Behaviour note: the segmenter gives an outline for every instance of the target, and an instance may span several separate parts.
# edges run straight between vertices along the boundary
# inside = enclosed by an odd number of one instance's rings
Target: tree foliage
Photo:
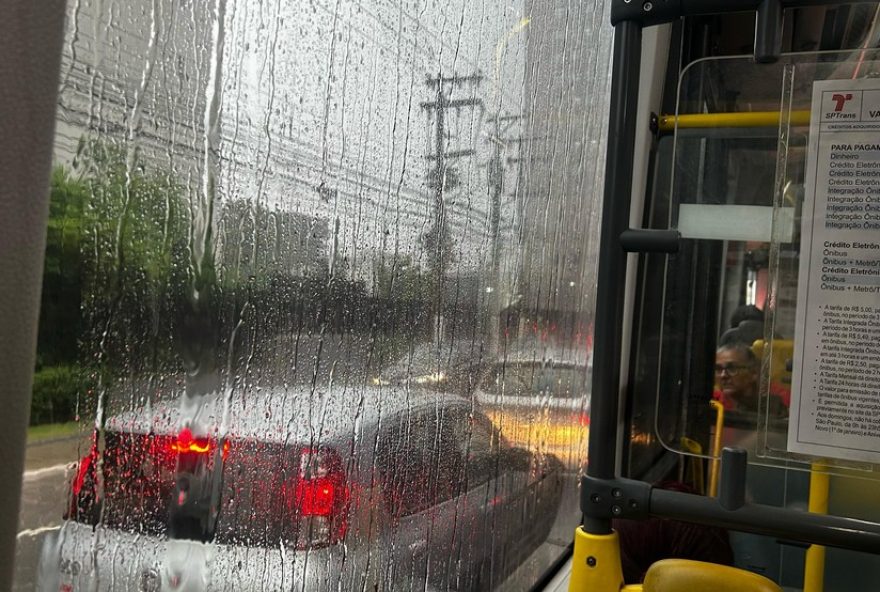
[[[186,295],[189,263],[189,209],[183,187],[167,174],[150,170],[137,154],[111,145],[95,142],[84,145],[77,163],[79,178],[86,188],[87,203],[83,210],[83,243],[80,250],[84,273],[82,284],[86,328],[92,332],[83,336],[90,341],[86,350],[102,364],[135,368],[145,365],[153,367],[170,356],[174,331],[171,314]]]
[[[113,147],[93,143],[83,147],[74,167],[56,166],[52,172],[39,341],[39,363],[46,365],[77,362],[77,341],[88,325],[113,332],[122,329],[116,324],[129,314],[119,314],[122,309],[140,319],[161,314],[162,304],[175,299],[184,286],[188,232],[187,214],[182,188],[168,176],[149,172],[140,161]]]
[[[184,292],[187,269],[188,213],[182,188],[167,175],[148,171],[139,158],[118,148],[98,143],[83,144],[73,166],[56,165],[51,174],[49,218],[47,228],[32,422],[66,420],[76,407],[76,393],[83,394],[87,372],[78,369],[84,360],[103,368],[122,367],[134,359],[130,343],[146,344],[153,360],[170,349],[172,331],[164,321]],[[142,356],[137,363],[148,362]]]

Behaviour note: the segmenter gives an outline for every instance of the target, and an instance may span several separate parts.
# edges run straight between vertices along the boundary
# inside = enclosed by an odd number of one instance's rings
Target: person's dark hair
[[[734,310],[731,316],[730,323],[730,328],[738,328],[743,321],[756,321],[763,324],[764,320],[764,311],[753,305],[741,305]]]
[[[722,334],[719,340],[719,344],[724,345],[735,343],[741,343],[750,347],[756,340],[763,339],[764,335],[764,328],[762,322],[750,320],[744,320],[735,328],[729,329]]]

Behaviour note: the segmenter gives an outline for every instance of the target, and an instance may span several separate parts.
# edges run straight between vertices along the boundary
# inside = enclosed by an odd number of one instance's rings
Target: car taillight
[[[282,486],[283,496],[287,509],[296,522],[295,529],[295,544],[297,548],[318,547],[338,543],[344,538],[348,526],[347,519],[350,497],[350,493],[341,459],[336,451],[329,449],[304,448],[301,453],[298,474],[293,476],[292,481]]]
[[[170,451],[180,454],[183,453],[208,454],[212,452],[216,445],[215,441],[205,438],[194,438],[189,428],[185,428],[179,433],[178,437],[170,442]],[[229,442],[224,440],[223,447],[223,456],[225,459],[229,451]]]
[[[298,481],[295,487],[295,493],[296,503],[303,516],[331,516],[339,494],[339,485],[331,479],[325,478]]]
[[[70,485],[70,498],[67,510],[63,515],[63,519],[71,519],[86,522],[94,522],[97,499],[97,450],[94,448],[77,463],[76,470]]]
[[[72,485],[72,492],[75,496],[81,493],[89,473],[93,473],[93,454],[86,455],[79,461],[74,479]]]
[[[573,427],[578,426],[582,428],[588,428],[590,425],[590,417],[589,412],[581,412],[579,413],[572,413],[570,417],[571,425]]]

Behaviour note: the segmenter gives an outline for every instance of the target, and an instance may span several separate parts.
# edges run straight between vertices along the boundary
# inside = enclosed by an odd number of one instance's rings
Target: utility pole
[[[504,293],[501,289],[500,256],[501,251],[500,236],[501,204],[504,191],[505,167],[510,164],[519,164],[519,158],[506,157],[505,153],[512,144],[519,146],[522,142],[522,137],[506,137],[512,126],[523,117],[519,115],[498,115],[487,120],[495,126],[488,140],[493,143],[493,155],[488,164],[488,184],[490,192],[490,237],[491,243],[490,272],[489,309],[490,318],[489,327],[490,351],[496,351],[500,334],[501,301]]]
[[[447,267],[452,261],[452,241],[448,234],[445,206],[445,193],[456,189],[460,184],[457,172],[449,163],[463,157],[472,156],[477,152],[472,148],[465,148],[454,150],[447,150],[446,116],[449,110],[459,111],[463,109],[483,109],[483,100],[473,96],[473,90],[483,82],[484,78],[482,74],[460,75],[428,77],[425,84],[436,91],[435,100],[421,103],[422,109],[434,114],[435,120],[435,132],[434,151],[425,157],[430,161],[435,161],[435,166],[430,171],[428,177],[428,186],[433,190],[434,202],[434,217],[431,227],[421,238],[429,259],[429,269],[435,281],[436,308],[435,313],[435,339],[438,343],[443,333],[442,307]],[[456,90],[466,85],[472,89],[471,96],[464,98],[452,98]]]
[[[522,138],[508,138],[506,135],[514,123],[523,118],[519,115],[505,115],[489,118],[489,122],[494,124],[494,130],[489,139],[494,144],[493,155],[488,166],[488,182],[491,189],[490,228],[492,247],[491,263],[493,272],[493,277],[497,279],[500,266],[500,237],[501,199],[504,187],[504,170],[506,164],[518,164],[520,158],[508,157],[506,163],[502,157],[503,151],[506,151],[511,144],[521,144]]]

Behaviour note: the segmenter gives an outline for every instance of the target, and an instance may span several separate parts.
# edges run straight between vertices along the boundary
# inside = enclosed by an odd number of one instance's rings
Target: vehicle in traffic
[[[372,387],[294,392],[279,390],[239,397],[209,396],[189,406],[173,401],[115,415],[107,421],[97,447],[79,462],[71,487],[70,505],[61,530],[47,539],[41,554],[39,591],[126,590],[145,592],[164,590],[484,590],[495,587],[545,539],[558,511],[562,492],[562,464],[557,458],[511,446],[469,399],[430,390]]]
[[[375,385],[393,385],[403,387],[409,386],[465,395],[472,392],[481,374],[482,363],[486,354],[479,346],[481,344],[465,341],[440,343],[425,343],[413,345],[393,362],[379,372],[371,381]]]
[[[590,397],[589,383],[591,370],[587,353],[580,350],[566,350],[536,349],[513,352],[494,362],[484,373],[475,392],[475,398],[504,437],[515,446],[522,447],[540,454],[551,454],[561,459],[569,470],[578,470],[586,466],[586,452],[589,429]]]

